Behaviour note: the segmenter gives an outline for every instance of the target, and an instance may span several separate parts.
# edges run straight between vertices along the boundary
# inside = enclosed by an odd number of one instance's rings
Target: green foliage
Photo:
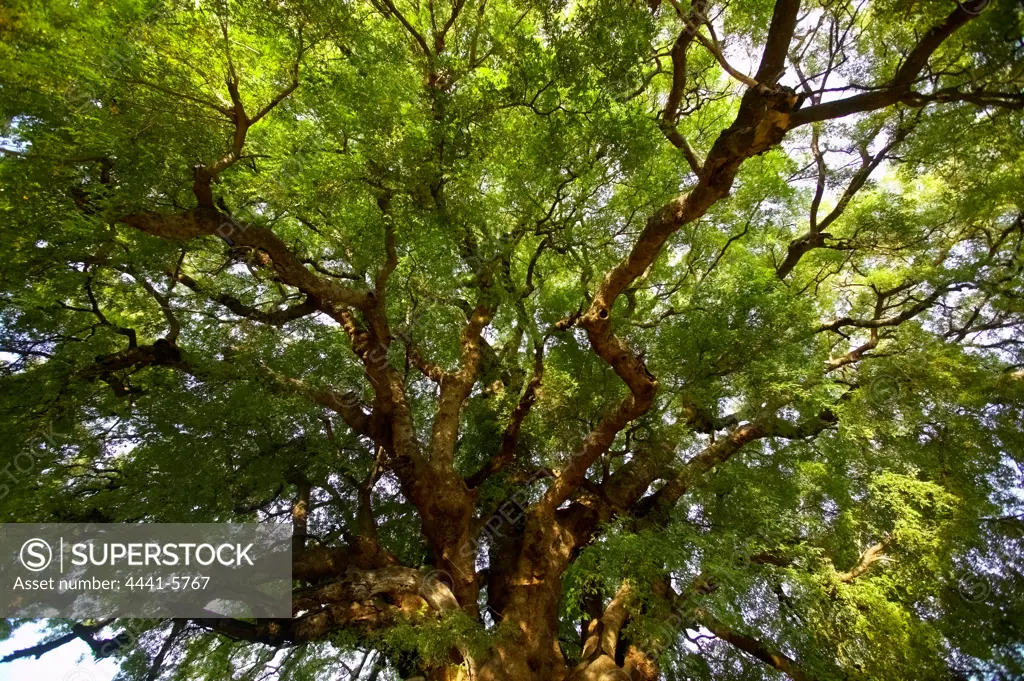
[[[379,360],[400,372],[416,431],[428,435],[435,422],[439,387],[418,372],[412,350],[447,372],[459,369],[467,314],[481,300],[497,303],[477,381],[462,410],[453,468],[467,477],[492,460],[533,371],[536,343],[544,348],[543,382],[515,447],[515,462],[481,486],[475,501],[479,527],[514,493],[534,502],[548,483],[533,471],[561,472],[627,388],[577,327],[552,331],[588,306],[601,282],[639,240],[650,216],[697,182],[681,152],[664,138],[664,108],[672,83],[668,54],[682,26],[669,2],[487,0],[466,3],[441,52],[429,60],[386,2],[219,0],[11,0],[0,12],[0,359],[0,466],[0,516],[4,521],[195,522],[280,519],[287,515],[300,473],[315,486],[311,525],[317,540],[333,546],[359,534],[358,488],[369,478],[379,543],[404,565],[435,564],[419,518],[393,470],[377,470],[379,448],[309,396],[322,389],[373,406],[376,394],[348,334],[323,310],[272,325],[264,318],[305,302],[259,254],[212,235],[178,242],[136,230],[122,219],[141,212],[180,213],[195,206],[195,173],[224,157],[235,135],[227,79],[233,71],[250,118],[289,86],[297,65],[299,86],[248,131],[243,152],[212,184],[218,207],[238,228],[265,227],[323,280],[371,291],[394,233],[397,264],[387,283],[386,311],[393,343]],[[979,669],[978,679],[1024,674],[1022,478],[1024,467],[1024,202],[1024,117],[1019,109],[953,99],[925,105],[908,97],[892,107],[793,129],[781,145],[744,163],[730,194],[669,238],[658,258],[616,300],[612,329],[659,381],[650,412],[623,429],[587,474],[594,488],[643,455],[664,468],[651,492],[740,425],[771,418],[778,430],[700,473],[665,522],[652,528],[626,508],[577,553],[561,583],[560,646],[571,663],[582,655],[578,622],[629,584],[628,639],[659,658],[665,679],[775,679],[752,657],[708,635],[695,608],[794,657],[815,679],[935,679]],[[188,630],[161,679],[254,679],[273,660],[286,680],[335,678],[354,651],[379,650],[393,668],[446,662],[453,648],[481,655],[508,630],[459,613],[440,618],[420,616],[378,632],[348,631],[286,653]],[[818,18],[850,23],[840,63],[823,32],[800,44],[805,74],[834,70],[832,86],[868,91],[888,85],[917,42],[955,8],[948,0],[804,3],[806,35]],[[928,87],[1002,87],[1020,103],[1021,9],[1013,0],[996,0],[931,56]],[[677,127],[701,159],[736,116],[742,90],[697,42],[688,53],[689,81]],[[735,67],[754,73],[775,3],[765,0],[710,2],[710,17]],[[147,348],[173,334],[161,297],[180,326],[181,361],[96,372],[102,361],[130,349],[126,328]],[[145,621],[135,646],[118,653],[123,679],[144,679],[171,625]],[[453,3],[396,2],[429,42]],[[808,230],[813,209],[819,222],[836,209],[824,242],[779,276],[790,249]],[[841,200],[862,162],[904,129],[908,134],[844,207]],[[854,579],[840,580],[879,541],[885,555]],[[825,148],[821,198],[813,147]],[[701,578],[713,578],[715,587],[687,594]],[[666,581],[684,605],[665,605]],[[572,499],[605,503],[589,488]],[[485,537],[481,560],[500,555]],[[2,622],[0,641],[17,623]]]

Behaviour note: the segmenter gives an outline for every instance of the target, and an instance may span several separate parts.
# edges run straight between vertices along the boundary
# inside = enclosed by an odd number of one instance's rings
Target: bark
[[[812,677],[793,659],[758,640],[735,631],[724,625],[711,615],[703,610],[697,609],[698,621],[716,636],[766,664],[782,672],[795,681],[812,681]]]

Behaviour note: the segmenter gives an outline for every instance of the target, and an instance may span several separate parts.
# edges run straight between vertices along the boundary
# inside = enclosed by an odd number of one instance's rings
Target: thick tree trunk
[[[494,650],[480,665],[477,677],[480,681],[654,681],[658,678],[657,666],[641,652],[621,639],[620,633],[627,620],[628,587],[623,587],[599,617],[591,621],[585,633],[582,659],[574,666],[570,665],[560,647],[558,618],[563,576],[579,539],[569,528],[541,511],[530,515],[523,535],[498,545],[491,555],[490,587],[489,591],[490,603],[500,619],[499,634]]]

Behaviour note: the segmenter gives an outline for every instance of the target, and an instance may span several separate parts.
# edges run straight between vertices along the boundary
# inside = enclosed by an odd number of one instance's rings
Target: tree
[[[2,296],[4,519],[11,522],[287,521],[294,523],[294,619],[52,622],[53,639],[8,657],[28,657],[80,638],[136,679],[318,678],[545,681],[692,679],[994,679],[1024,673],[1021,470],[1024,459],[1024,203],[1024,10],[1014,0],[714,0],[627,2],[604,0],[375,0],[361,1],[15,0],[2,10]]]

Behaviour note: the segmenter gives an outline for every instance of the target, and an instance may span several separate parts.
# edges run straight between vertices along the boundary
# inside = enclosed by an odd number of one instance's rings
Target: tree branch
[[[790,122],[791,129],[809,123],[839,118],[853,114],[880,109],[895,104],[908,98],[915,99],[912,87],[936,50],[959,29],[978,16],[990,0],[965,0],[957,3],[957,8],[940,24],[929,30],[909,53],[888,87],[829,102],[819,104],[794,112]]]
[[[856,565],[848,571],[844,572],[837,572],[836,577],[840,582],[847,583],[851,582],[869,570],[871,566],[883,557],[883,552],[891,541],[891,537],[886,537],[885,539],[871,546],[862,553]]]
[[[543,344],[538,344],[535,350],[535,359],[532,377],[520,399],[503,434],[499,452],[477,471],[466,478],[466,485],[471,489],[478,487],[493,475],[499,472],[514,459],[517,444],[522,425],[529,413],[536,400],[538,391],[541,385],[543,374]]]
[[[813,679],[797,662],[783,653],[756,639],[734,631],[723,624],[704,609],[698,608],[695,612],[698,621],[718,638],[729,643],[766,664],[782,672],[795,681],[812,681]]]

